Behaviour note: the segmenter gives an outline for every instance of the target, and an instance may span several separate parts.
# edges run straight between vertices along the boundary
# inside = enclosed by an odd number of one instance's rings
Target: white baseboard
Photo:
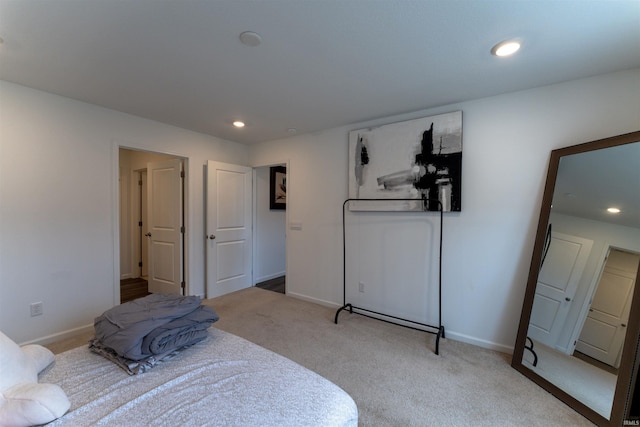
[[[331,308],[339,309],[342,305],[333,302],[315,298],[309,297],[305,295],[292,292],[287,292],[286,295],[294,298],[314,303]]]
[[[58,333],[31,340],[18,345],[37,344],[43,345],[73,337],[74,336],[92,331],[94,328],[93,322],[92,324],[87,325]]]
[[[451,339],[457,341],[463,342],[484,348],[508,354],[513,354],[514,347],[506,345],[480,339],[463,334],[447,330],[445,325],[445,335],[447,339]]]
[[[445,335],[446,339],[463,342],[487,349],[509,354],[513,354],[513,346],[510,346],[489,341],[480,339],[456,332],[447,330],[445,325]],[[339,309],[342,305],[333,302],[310,297],[305,295],[291,292],[287,292],[287,296],[325,306],[330,308]]]

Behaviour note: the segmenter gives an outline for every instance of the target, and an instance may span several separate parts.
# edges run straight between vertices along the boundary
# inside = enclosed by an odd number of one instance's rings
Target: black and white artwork
[[[286,166],[275,166],[270,168],[270,210],[286,210]]]
[[[441,203],[443,212],[461,211],[462,130],[462,110],[449,113],[385,125],[380,127],[350,131],[349,136],[349,199],[415,199],[415,201],[371,203],[361,202],[350,203],[351,210],[408,211],[438,211]]]

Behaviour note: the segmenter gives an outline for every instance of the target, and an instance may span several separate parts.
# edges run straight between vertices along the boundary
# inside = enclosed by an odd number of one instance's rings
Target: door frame
[[[121,300],[120,289],[120,228],[123,224],[120,224],[120,189],[119,185],[120,171],[120,166],[119,155],[120,149],[158,154],[175,158],[182,159],[183,165],[184,177],[182,181],[183,189],[182,207],[183,215],[183,224],[185,231],[182,236],[182,271],[182,276],[185,283],[184,295],[189,295],[190,284],[189,269],[189,229],[190,231],[189,214],[189,157],[184,155],[173,152],[164,151],[149,147],[143,148],[128,144],[122,141],[113,140],[112,149],[112,182],[111,184],[112,192],[111,196],[113,209],[111,215],[112,220],[113,240],[113,269],[114,274],[113,293],[113,301],[114,305],[119,305]]]
[[[257,190],[257,174],[256,169],[260,168],[285,165],[287,174],[287,196],[285,212],[285,277],[288,277],[289,273],[289,248],[288,230],[291,196],[290,173],[290,160],[288,159],[279,160],[262,163],[259,163],[252,166],[253,171],[252,176],[253,183],[252,188],[253,207],[252,218],[252,225],[254,232],[252,238],[253,251],[252,268],[254,272],[257,271],[257,240],[255,230],[257,230],[257,199],[258,195]],[[256,278],[254,274],[252,287],[256,285]],[[288,293],[288,286],[285,285],[285,294]]]
[[[147,216],[143,213],[148,209],[147,204],[146,182],[147,178],[147,168],[135,169],[131,171],[132,175],[132,187],[136,188],[137,192],[132,192],[132,210],[133,216],[131,226],[138,230],[138,235],[134,245],[132,264],[141,261],[143,265],[140,269],[140,277],[149,276],[144,274],[144,268],[148,268],[149,259],[148,254],[148,248],[145,252],[144,238],[145,230],[138,225],[135,216],[146,228]],[[134,178],[141,183],[135,186]]]
[[[575,351],[576,346],[588,315],[591,303],[597,289],[597,286],[603,273],[608,255],[612,249],[640,254],[640,244],[636,247],[630,247],[613,244],[605,240],[602,251],[598,258],[597,270],[589,286],[588,291],[582,305],[581,310],[570,339],[568,349],[569,350],[568,354],[572,355]],[[640,278],[636,277],[636,282],[635,286],[638,286]]]
[[[129,178],[129,199],[131,214],[131,218],[128,218],[129,226],[131,228],[130,233],[132,237],[130,260],[133,271],[141,277],[145,276],[143,273],[142,268],[146,267],[145,263],[148,263],[148,259],[144,255],[143,250],[144,230],[138,225],[141,220],[143,224],[147,221],[143,214],[143,205],[146,210],[146,186],[145,182],[147,169],[145,168],[132,169]],[[143,262],[143,267],[139,267],[138,262]],[[142,182],[142,185],[136,185],[137,182]]]

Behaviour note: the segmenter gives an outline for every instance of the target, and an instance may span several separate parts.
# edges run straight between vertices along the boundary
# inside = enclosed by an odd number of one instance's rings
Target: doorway
[[[211,298],[242,289],[254,286],[259,282],[285,276],[286,266],[286,246],[285,241],[286,209],[271,209],[269,197],[270,192],[269,185],[270,167],[261,165],[253,167],[208,160],[206,170],[206,285],[206,297]],[[284,187],[279,194],[279,202],[286,201],[286,175],[283,181]],[[272,223],[272,211],[277,211],[276,215],[280,220],[279,226]],[[272,262],[276,258],[280,264],[274,269]],[[282,230],[274,235],[273,230]]]
[[[185,293],[185,249],[184,234],[185,184],[184,173],[186,161],[180,157],[119,147],[120,251],[120,304],[155,292]],[[169,236],[161,234],[167,230],[174,230]],[[162,222],[162,227],[153,227],[158,221]],[[154,192],[162,197],[152,197]],[[149,202],[156,208],[150,209]],[[154,246],[162,250],[153,250]]]
[[[287,213],[287,191],[288,185],[287,162],[266,165],[254,168],[254,186],[255,192],[254,213],[255,244],[254,275],[255,286],[265,289],[285,294],[287,290],[286,281],[286,235]],[[282,178],[281,172],[285,172],[284,183],[280,182]],[[282,195],[284,192],[284,203],[272,203],[275,201],[283,201]]]

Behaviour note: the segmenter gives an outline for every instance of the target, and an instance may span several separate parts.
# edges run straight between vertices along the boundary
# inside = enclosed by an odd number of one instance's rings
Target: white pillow
[[[55,361],[55,357],[51,351],[40,345],[28,345],[20,347],[0,331],[0,426],[28,426],[36,424],[45,424],[63,415],[70,408],[70,403],[65,393],[59,386],[52,384],[38,384],[38,373]]]

